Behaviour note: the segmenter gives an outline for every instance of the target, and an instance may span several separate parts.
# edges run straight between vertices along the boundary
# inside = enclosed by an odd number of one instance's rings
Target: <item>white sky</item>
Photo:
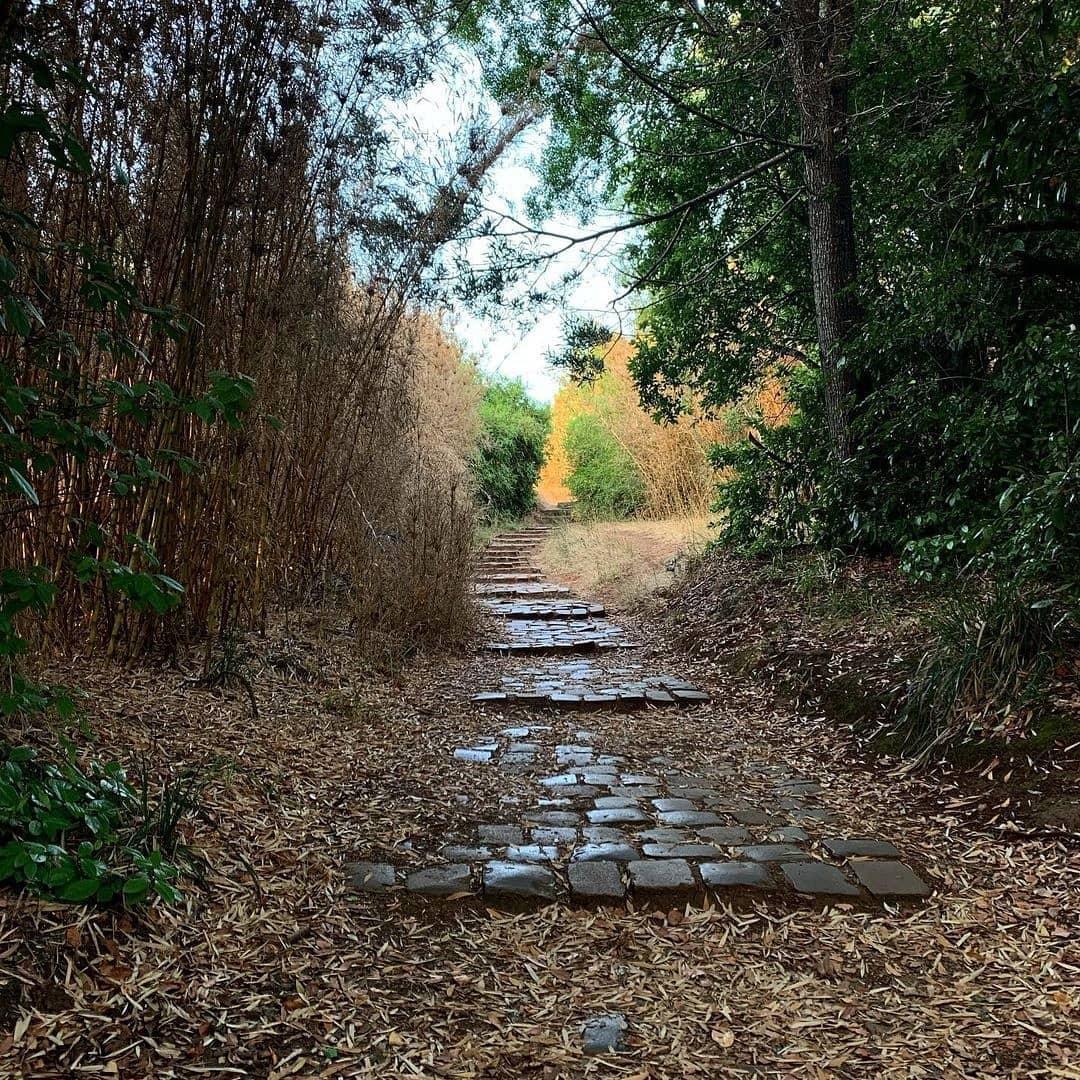
[[[564,317],[571,315],[590,317],[613,329],[630,330],[633,321],[625,303],[615,304],[621,290],[614,259],[622,242],[616,237],[590,253],[578,247],[545,263],[528,283],[549,287],[570,271],[581,270],[581,275],[560,309],[535,311],[523,317],[513,313],[503,316],[478,315],[459,305],[449,321],[466,348],[485,371],[521,378],[535,399],[550,402],[558,387],[558,377],[546,362],[546,355],[561,344]],[[424,154],[424,147],[442,144],[478,115],[495,124],[501,115],[498,106],[481,87],[478,68],[464,56],[449,78],[435,78],[389,117],[395,139],[408,152]],[[488,174],[483,199],[484,207],[525,221],[524,199],[539,182],[534,166],[545,139],[539,125],[526,132]],[[592,222],[587,228],[574,221],[554,217],[542,225],[555,232],[579,236],[613,221],[613,217]],[[464,248],[469,263],[476,267],[484,266],[487,240],[471,240]],[[546,250],[561,246],[559,241],[545,241]]]

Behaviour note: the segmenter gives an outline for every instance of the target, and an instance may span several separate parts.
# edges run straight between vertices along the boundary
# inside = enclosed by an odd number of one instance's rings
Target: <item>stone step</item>
[[[496,583],[486,584],[478,583],[473,586],[473,592],[478,595],[487,596],[545,597],[566,596],[570,595],[570,589],[565,586],[561,586],[545,583],[530,583],[512,584]]]
[[[604,617],[606,613],[603,605],[572,601],[542,601],[487,600],[482,603],[491,613],[512,620],[568,620]]]
[[[710,699],[708,694],[699,690],[668,691],[657,689],[615,692],[523,689],[519,691],[509,690],[486,692],[474,695],[471,699],[475,704],[495,708],[507,708],[522,706],[549,709],[566,712],[582,711],[589,712],[630,712],[649,707],[686,707],[706,704]],[[508,655],[531,655],[527,652],[520,653],[512,649]]]
[[[527,640],[507,642],[490,642],[483,647],[485,651],[496,652],[504,655],[525,656],[566,655],[588,654],[609,650],[634,649],[640,647],[635,643],[588,637],[573,641],[533,641]]]

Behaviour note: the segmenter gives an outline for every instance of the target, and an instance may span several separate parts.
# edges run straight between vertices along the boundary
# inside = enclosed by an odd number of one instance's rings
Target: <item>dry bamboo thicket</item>
[[[49,332],[35,342],[2,337],[0,360],[31,385],[51,366],[75,387],[162,382],[183,396],[203,393],[214,371],[242,373],[255,381],[254,403],[240,429],[164,412],[145,423],[110,412],[100,421],[131,454],[122,460],[61,458],[57,468],[34,476],[41,507],[12,508],[1,540],[0,565],[46,565],[62,586],[44,629],[46,642],[134,654],[153,640],[176,640],[260,623],[270,602],[334,584],[354,599],[361,629],[412,638],[443,632],[463,615],[472,504],[466,466],[474,433],[477,387],[437,318],[418,311],[417,298],[437,248],[461,227],[470,193],[528,117],[509,118],[501,131],[474,139],[424,204],[415,184],[381,174],[379,114],[423,81],[435,42],[421,5],[313,0],[209,0],[181,2],[70,0],[23,5],[19,33],[75,67],[92,90],[39,90],[16,64],[0,69],[0,88],[11,97],[36,95],[90,153],[94,168],[84,176],[56,168],[41,148],[0,163],[2,203],[33,218],[35,298]],[[84,524],[105,525],[93,547],[135,567],[148,564],[143,541],[187,591],[183,607],[164,621],[135,613],[98,580],[78,586],[68,568],[87,543]],[[87,306],[81,264],[93,256],[117,265],[148,305],[182,311],[188,330],[174,340],[146,317],[133,320],[128,350],[102,347],[113,314]],[[169,479],[148,478],[133,496],[118,497],[111,476],[140,458]]]

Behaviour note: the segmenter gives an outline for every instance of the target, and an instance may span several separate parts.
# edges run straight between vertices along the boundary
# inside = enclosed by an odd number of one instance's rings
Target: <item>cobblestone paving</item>
[[[405,874],[386,863],[359,862],[349,866],[353,886],[368,893],[402,889],[418,898],[456,899],[482,896],[486,904],[516,908],[561,901],[586,905],[699,903],[711,894],[729,901],[766,895],[778,900],[878,905],[922,900],[931,890],[886,838],[860,835],[836,822],[821,784],[812,776],[793,775],[785,765],[763,761],[737,762],[717,747],[717,762],[705,775],[690,773],[666,755],[637,760],[631,751],[609,753],[600,737],[564,711],[667,709],[708,702],[708,694],[690,683],[608,655],[601,657],[536,660],[502,675],[499,687],[472,696],[477,707],[544,706],[554,710],[550,723],[508,726],[454,748],[453,755],[463,768],[494,768],[531,781],[531,802],[507,795],[505,816],[447,833],[430,856],[432,864]],[[535,588],[556,588],[543,582],[525,581],[506,600],[488,601],[488,610],[502,619],[504,641],[487,643],[486,648],[514,655],[516,643],[538,654],[595,651],[599,643],[588,635],[599,625],[618,634],[585,600],[533,600]],[[499,560],[527,560],[546,530],[537,527],[495,543]]]
[[[496,620],[499,628],[483,649],[504,655],[537,657],[611,653],[637,648],[637,643],[625,637],[622,628],[608,620],[603,606],[571,595],[566,587],[545,581],[533,562],[536,547],[551,530],[546,523],[495,539],[485,552],[478,569],[475,587],[482,605]],[[562,710],[591,709],[627,710],[648,705],[690,705],[709,700],[707,694],[682,679],[643,671],[640,666],[607,667],[601,664],[564,663],[528,668],[503,679],[500,686],[474,695],[473,702],[490,707],[522,704]]]
[[[535,780],[532,804],[514,807],[513,819],[477,823],[471,832],[446,836],[431,865],[404,878],[388,864],[356,863],[350,869],[355,888],[371,892],[399,886],[420,897],[483,895],[486,903],[516,907],[559,900],[587,904],[700,902],[708,893],[730,899],[768,893],[779,899],[876,903],[920,900],[931,891],[891,843],[881,838],[852,835],[837,826],[814,778],[791,775],[783,766],[761,762],[744,769],[720,763],[707,775],[687,775],[668,757],[654,757],[643,763],[605,751],[595,735],[560,716],[555,724],[509,727],[455,750],[455,758],[472,766],[494,767]]]

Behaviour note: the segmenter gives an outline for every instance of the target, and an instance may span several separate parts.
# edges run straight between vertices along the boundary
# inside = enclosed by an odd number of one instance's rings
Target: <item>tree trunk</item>
[[[856,289],[857,265],[848,146],[849,96],[845,51],[851,35],[853,14],[850,0],[785,0],[782,35],[792,72],[796,99],[800,113],[802,141],[806,144],[804,168],[809,205],[810,252],[821,369],[823,377],[827,421],[837,459],[843,461],[851,455],[847,397],[855,387],[844,366],[843,347],[863,316]]]

